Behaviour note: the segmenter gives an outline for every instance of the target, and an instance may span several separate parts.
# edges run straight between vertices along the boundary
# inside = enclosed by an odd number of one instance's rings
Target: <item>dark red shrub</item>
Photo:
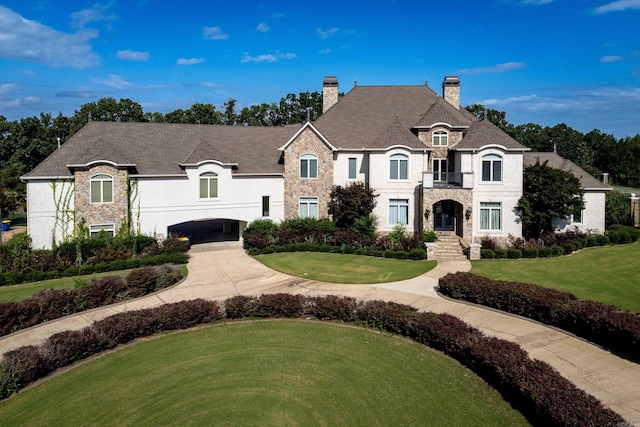
[[[243,295],[238,295],[229,298],[224,301],[225,317],[231,319],[238,319],[251,316],[255,302],[256,298]]]
[[[87,327],[80,330],[70,330],[57,333],[49,337],[41,347],[40,351],[45,361],[48,370],[53,371],[61,367],[70,365],[76,361],[81,360],[103,351],[105,348],[95,331],[91,327]]]
[[[128,290],[128,297],[135,298],[145,295],[154,291],[158,277],[159,276],[157,271],[152,265],[133,269],[126,277],[126,283]]]
[[[405,335],[409,335],[417,310],[413,307],[406,305],[393,302],[388,302],[377,300],[365,302],[357,307],[356,314],[358,321],[369,327],[397,334]]]
[[[3,356],[2,363],[8,371],[16,374],[21,387],[44,376],[50,372],[47,368],[45,361],[38,346],[28,345],[6,352]]]
[[[305,297],[301,295],[296,295],[279,293],[277,294],[263,294],[256,300],[251,314],[254,316],[263,317],[272,317],[279,318],[283,317],[288,318],[300,318],[304,313],[305,301]]]
[[[320,320],[339,320],[345,322],[353,322],[356,318],[356,312],[357,302],[355,298],[349,297],[340,297],[332,295],[321,297],[316,297],[312,299],[313,311],[313,315]]]

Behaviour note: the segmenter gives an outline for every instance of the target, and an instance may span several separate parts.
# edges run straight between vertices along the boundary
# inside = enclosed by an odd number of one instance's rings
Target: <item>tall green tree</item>
[[[333,186],[330,195],[329,209],[333,216],[334,221],[338,227],[351,227],[358,218],[366,217],[370,215],[375,207],[377,195],[374,190],[368,187],[364,183],[358,182],[354,182],[343,187],[339,185]]]
[[[605,208],[605,223],[607,228],[614,224],[631,225],[631,205],[630,194],[621,192],[614,190],[606,191]]]
[[[525,167],[523,175],[524,183],[523,196],[519,199],[516,209],[520,211],[520,217],[523,223],[523,235],[528,238],[538,238],[545,232],[553,230],[552,219],[557,218],[566,218],[584,209],[583,189],[581,187],[579,179],[569,172],[549,167],[546,162],[542,163],[538,161],[533,165]]]

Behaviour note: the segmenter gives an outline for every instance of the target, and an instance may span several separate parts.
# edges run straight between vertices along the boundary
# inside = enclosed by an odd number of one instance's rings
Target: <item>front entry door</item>
[[[439,202],[434,205],[434,229],[437,231],[455,231],[455,204],[452,202],[446,202]]]

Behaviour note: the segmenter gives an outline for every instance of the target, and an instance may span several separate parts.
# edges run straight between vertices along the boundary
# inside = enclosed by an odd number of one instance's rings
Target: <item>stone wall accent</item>
[[[285,149],[284,160],[284,189],[285,219],[299,217],[299,197],[318,197],[318,214],[320,218],[328,217],[328,205],[333,184],[333,154],[330,148],[324,144],[311,128],[307,128]],[[300,157],[305,154],[312,154],[318,157],[318,178],[300,178]]]
[[[462,230],[456,230],[458,235],[469,242],[472,242],[472,226],[474,217],[473,208],[473,192],[469,189],[453,188],[425,188],[423,191],[423,215],[427,209],[431,212],[428,219],[425,218],[424,225],[424,230],[433,230],[433,206],[436,202],[444,200],[452,200],[459,203],[462,208]],[[467,220],[465,213],[469,210],[471,214]],[[458,222],[458,227],[461,225]]]
[[[323,98],[323,114],[334,105],[338,102],[339,90],[337,78],[334,76],[326,76],[323,82],[323,92],[322,90]]]
[[[442,85],[443,91],[443,98],[452,105],[459,110],[460,104],[460,82],[457,76],[447,76],[444,80]]]
[[[76,227],[84,220],[85,226],[104,224],[114,224],[116,234],[126,220],[128,208],[127,179],[128,174],[126,170],[121,170],[109,165],[99,165],[86,170],[77,170],[75,173],[75,198],[76,220]],[[91,203],[90,194],[90,185],[91,177],[98,174],[106,174],[113,177],[113,203]]]

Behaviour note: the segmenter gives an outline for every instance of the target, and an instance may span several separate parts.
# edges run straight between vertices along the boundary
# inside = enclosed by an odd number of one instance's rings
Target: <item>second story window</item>
[[[357,175],[357,159],[355,158],[349,158],[348,161],[348,179],[353,180],[355,180]]]
[[[212,172],[207,172],[200,175],[200,199],[218,198],[218,175]]]
[[[489,154],[482,157],[482,182],[498,182],[502,181],[502,157],[496,154]]]
[[[390,174],[389,176],[391,180],[408,180],[408,156],[401,154],[395,154],[390,157]]]
[[[310,154],[305,154],[300,157],[300,178],[317,178],[318,168],[318,163],[317,156]]]
[[[447,146],[448,144],[448,136],[447,132],[443,131],[435,131],[433,134],[433,146]]]
[[[113,203],[113,180],[112,176],[105,174],[98,174],[91,177],[90,188],[90,194],[91,203]]]

